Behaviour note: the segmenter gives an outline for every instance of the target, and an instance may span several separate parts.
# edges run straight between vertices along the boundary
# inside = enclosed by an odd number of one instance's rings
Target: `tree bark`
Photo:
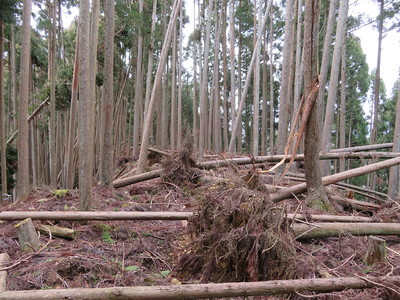
[[[328,185],[336,182],[355,177],[377,171],[381,169],[388,168],[400,164],[400,157],[387,160],[361,167],[334,174],[329,176],[323,177],[322,180],[323,185]],[[302,183],[288,188],[284,190],[271,194],[270,197],[271,201],[278,202],[288,198],[292,196],[306,191],[307,187],[305,183]]]
[[[93,153],[93,139],[91,135],[91,102],[95,100],[91,98],[93,95],[91,91],[90,50],[90,28],[89,23],[90,19],[89,4],[89,0],[81,0],[79,3],[79,18],[78,22],[79,36],[79,112],[79,132],[78,136],[79,154],[79,180],[80,208],[83,210],[90,210],[92,198],[91,192],[93,179],[93,165],[92,161]]]
[[[105,59],[104,74],[105,78],[104,87],[104,92],[102,104],[102,110],[103,122],[101,123],[103,136],[101,140],[100,151],[100,177],[101,183],[107,186],[111,186],[114,172],[113,165],[113,128],[112,123],[113,123],[114,83],[114,75],[113,71],[114,67],[114,0],[107,0],[105,3]]]
[[[156,73],[149,104],[148,109],[143,127],[142,139],[141,143],[140,152],[137,169],[137,173],[142,173],[146,164],[148,151],[150,130],[150,126],[152,126],[152,120],[156,99],[156,95],[159,88],[161,84],[162,74],[164,70],[167,57],[172,37],[172,32],[179,12],[181,8],[182,0],[175,0],[172,10],[171,16],[166,33]]]
[[[345,35],[344,43],[342,51],[341,60],[341,89],[340,114],[340,120],[339,137],[340,135],[339,142],[339,146],[340,148],[344,148],[346,139],[345,140],[346,126],[346,37]],[[341,172],[345,171],[345,159],[340,159],[339,164],[339,172]],[[400,152],[400,147],[399,150]]]
[[[1,172],[0,176],[1,176],[1,187],[0,202],[3,198],[2,194],[7,194],[7,175],[6,152],[6,134],[5,113],[4,90],[4,65],[3,60],[4,60],[3,56],[4,46],[4,22],[0,17],[0,120],[1,118],[0,125],[0,160],[1,164],[0,166]]]
[[[400,285],[400,276],[395,276],[375,277],[369,276],[367,281],[359,277],[347,277],[308,279],[285,280],[276,280],[256,282],[220,283],[181,285],[137,287],[122,287],[100,288],[92,289],[88,288],[62,289],[26,291],[12,291],[0,293],[0,300],[38,300],[49,299],[60,300],[68,298],[72,298],[78,300],[101,300],[124,299],[149,300],[188,299],[239,297],[243,297],[263,295],[271,295],[288,294],[309,291],[319,292],[336,291],[347,289],[362,289],[376,287],[376,282],[380,285]]]
[[[71,240],[75,239],[77,236],[77,231],[69,228],[65,228],[57,226],[47,225],[45,226],[43,225],[38,227],[38,231],[44,234],[47,234],[48,236],[49,232],[50,232],[52,236],[60,237]]]
[[[366,263],[371,266],[379,262],[382,262],[386,260],[386,242],[385,240],[375,236],[369,236],[368,239],[368,249],[365,258]]]
[[[32,0],[24,0],[22,37],[21,52],[20,75],[20,94],[19,109],[18,128],[19,132],[18,139],[18,161],[17,184],[17,200],[18,200],[24,197],[28,194],[30,189],[29,170],[29,128],[27,119],[28,117],[29,93],[29,88],[30,82],[29,78],[30,62],[30,47],[31,49],[30,40]]]
[[[28,218],[15,225],[15,227],[17,232],[18,238],[19,243],[22,250],[23,251],[29,252],[34,251],[38,251],[41,246],[41,242],[40,241],[37,233],[33,224],[32,219]]]

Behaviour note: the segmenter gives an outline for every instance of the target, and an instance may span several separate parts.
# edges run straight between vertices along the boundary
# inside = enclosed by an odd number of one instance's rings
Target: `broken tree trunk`
[[[83,288],[40,290],[18,291],[13,291],[0,293],[0,300],[42,300],[47,299],[60,300],[62,299],[89,300],[135,299],[140,300],[196,299],[213,298],[240,297],[264,295],[271,295],[288,294],[307,291],[321,292],[336,291],[347,289],[361,289],[375,287],[376,285],[383,286],[386,284],[393,285],[400,285],[400,276],[394,276],[376,277],[368,276],[365,281],[362,277],[321,278],[315,279],[277,280],[254,282],[247,282],[199,284],[181,285],[159,286],[114,287],[108,288]]]
[[[365,151],[382,149],[391,148],[393,147],[393,143],[385,143],[381,144],[377,144],[360,146],[343,148],[337,149],[333,149],[329,151],[331,152],[354,152]]]
[[[22,250],[23,251],[37,251],[40,249],[41,245],[39,238],[34,226],[31,218],[27,218],[16,225],[15,226],[17,232],[19,243]]]
[[[400,164],[400,157],[395,158],[379,162],[365,166],[353,169],[338,173],[328,176],[323,177],[322,181],[324,185],[328,185],[347,179],[374,172],[382,169],[391,167]],[[271,194],[270,197],[271,200],[276,203],[293,196],[306,191],[307,190],[306,183],[300,183],[302,184],[295,185]]]
[[[101,220],[187,220],[194,214],[191,212],[120,212],[110,211],[106,212],[80,211],[2,211],[0,214],[0,220],[5,220],[9,221],[29,218],[37,220],[78,221]]]
[[[318,238],[337,237],[346,234],[350,234],[359,236],[366,235],[400,235],[400,224],[396,223],[364,223],[323,223],[301,224],[293,224],[292,228],[294,231],[296,239],[303,240],[305,239]]]
[[[52,236],[61,237],[63,238],[72,240],[76,238],[77,236],[77,231],[69,228],[60,227],[58,226],[47,225],[45,226],[43,225],[38,228],[38,230],[42,233],[47,234],[51,233]]]
[[[365,259],[368,265],[373,265],[376,263],[381,262],[386,260],[386,242],[385,240],[375,236],[369,236],[368,239],[368,248]]]
[[[7,271],[5,270],[1,271],[0,272],[0,293],[3,292],[5,292],[7,289]],[[10,259],[7,253],[1,253],[0,256],[0,270],[3,268],[5,268],[7,263],[9,260]]]

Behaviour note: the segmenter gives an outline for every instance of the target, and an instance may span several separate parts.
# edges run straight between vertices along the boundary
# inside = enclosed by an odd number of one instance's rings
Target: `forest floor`
[[[48,246],[38,252],[25,253],[19,249],[18,239],[14,227],[18,222],[0,222],[0,253],[7,252],[10,256],[10,263],[12,267],[8,269],[8,290],[17,290],[155,285],[188,284],[186,283],[318,278],[373,275],[373,276],[400,275],[400,236],[384,236],[388,248],[387,261],[369,267],[364,260],[368,244],[367,237],[347,235],[337,238],[313,239],[299,242],[294,240],[283,214],[296,211],[303,214],[323,213],[303,206],[301,201],[294,199],[272,204],[268,202],[268,192],[248,184],[247,175],[250,167],[230,167],[206,171],[197,170],[188,176],[196,176],[202,180],[187,180],[163,177],[112,190],[98,185],[93,190],[93,211],[184,211],[197,212],[197,216],[188,221],[111,221],[61,222],[34,221],[35,226],[44,225],[55,225],[75,229],[79,236],[73,240],[41,235],[40,240]],[[73,190],[59,199],[47,188],[37,190],[24,200],[16,204],[3,205],[0,210],[61,211],[77,210],[79,206],[78,190]],[[399,299],[399,295],[389,289],[378,287],[362,290],[349,290],[319,294],[309,293],[269,297],[253,297],[259,299]],[[387,208],[383,211],[373,213],[377,221],[398,222],[399,209]],[[135,168],[135,159],[128,158],[119,161],[117,173],[121,176]],[[343,215],[371,216],[371,212],[364,213],[345,211]],[[257,177],[263,183],[270,183],[272,178],[266,175]],[[261,247],[254,252],[255,243]],[[163,165],[171,169],[171,164]],[[159,168],[160,163],[152,167]],[[289,186],[291,181],[284,181]]]

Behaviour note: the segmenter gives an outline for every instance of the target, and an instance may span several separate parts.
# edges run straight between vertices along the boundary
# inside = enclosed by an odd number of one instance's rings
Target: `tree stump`
[[[4,271],[0,271],[0,293],[6,291],[7,289],[7,272],[5,269]],[[7,253],[3,253],[1,254],[0,255],[0,269],[2,269],[9,260],[9,257]]]
[[[40,249],[41,245],[39,238],[34,226],[31,218],[28,218],[15,225],[15,227],[17,231],[18,238],[22,251],[37,251]]]
[[[381,262],[386,260],[386,241],[383,239],[379,238],[375,236],[369,236],[368,239],[368,249],[365,258],[367,264],[369,265],[373,265],[378,262]]]

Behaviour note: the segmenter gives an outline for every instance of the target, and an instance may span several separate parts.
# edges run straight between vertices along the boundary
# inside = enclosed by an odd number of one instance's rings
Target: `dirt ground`
[[[40,241],[47,246],[39,252],[26,253],[20,250],[14,226],[19,222],[0,222],[0,252],[7,252],[11,259],[8,271],[8,290],[20,290],[89,287],[93,288],[102,287],[181,284],[207,282],[210,277],[215,282],[222,282],[224,277],[204,276],[204,270],[199,269],[195,272],[189,272],[182,263],[182,257],[192,254],[203,255],[202,250],[197,248],[199,243],[192,240],[201,234],[194,234],[190,221],[113,221],[63,222],[34,221],[35,226],[44,225],[55,225],[75,229],[79,236],[73,241],[41,234]],[[229,200],[240,191],[244,196],[254,192],[243,184],[243,176],[247,171],[244,166],[233,170],[229,168],[210,171],[195,171],[196,176],[206,178],[206,180],[190,182],[170,182],[164,177],[113,190],[99,186],[93,189],[93,211],[201,211],[205,204],[211,201],[224,202],[229,201],[242,210],[243,204]],[[368,266],[364,260],[367,249],[367,238],[345,235],[339,238],[313,239],[305,242],[291,241],[290,245],[296,254],[291,278],[318,278],[371,275],[375,276],[400,275],[400,240],[398,236],[384,236],[388,246],[387,261],[374,266]],[[3,205],[0,210],[66,211],[77,210],[79,206],[79,198],[78,191],[74,190],[61,197],[56,197],[49,189],[43,188],[35,191],[26,199],[16,204]],[[267,297],[253,297],[256,299],[400,299],[398,286],[390,289],[377,286],[376,288],[317,294],[310,293]],[[302,206],[300,200],[292,199],[278,204],[279,209],[289,212],[318,213]],[[388,208],[384,211],[374,214],[378,220],[383,219],[387,222],[398,222],[399,208]],[[230,266],[221,263],[212,270],[217,272],[219,267],[229,271]],[[236,281],[249,280],[255,276],[253,269],[253,274],[243,276]],[[235,229],[248,225],[244,219],[235,225]],[[262,182],[270,183],[269,176],[262,176]],[[342,214],[355,215],[355,212],[343,212]],[[257,191],[267,196],[269,191]],[[210,221],[219,217],[212,215]],[[135,164],[128,160],[124,164]],[[361,212],[356,214],[367,216]],[[251,196],[246,201],[251,201]]]

